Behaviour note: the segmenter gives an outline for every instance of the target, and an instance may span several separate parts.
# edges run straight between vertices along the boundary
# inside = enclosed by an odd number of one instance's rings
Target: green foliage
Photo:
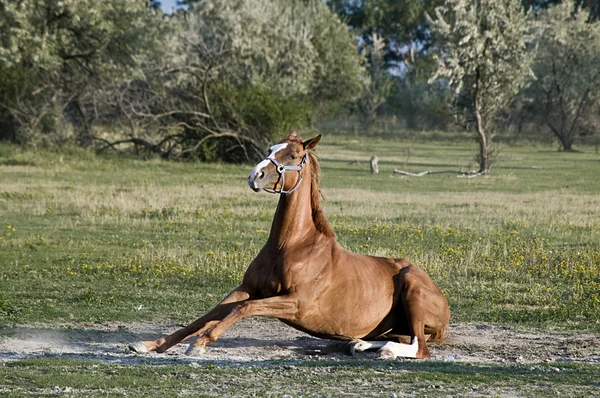
[[[432,29],[442,41],[442,52],[435,57],[438,61],[438,69],[430,80],[440,79],[446,81],[453,90],[458,100],[454,103],[459,105],[459,99],[466,112],[464,124],[474,123],[480,150],[477,159],[482,173],[489,172],[491,165],[492,145],[491,141],[494,135],[491,124],[500,112],[531,79],[530,63],[531,55],[526,50],[529,33],[525,17],[518,0],[495,1],[485,0],[474,2],[467,0],[448,0],[446,6],[436,9],[436,20],[430,19]]]
[[[236,86],[228,82],[217,82],[209,88],[209,96],[214,99],[213,117],[228,122],[231,130],[240,131],[257,142],[275,142],[280,139],[282,133],[310,125],[313,112],[311,104],[305,99],[296,99],[284,96],[275,90],[247,84],[242,86]],[[232,161],[246,161],[247,157],[242,153],[236,153],[231,151],[232,146],[236,146],[232,137],[230,140],[220,140],[210,152],[213,158],[200,158],[204,160],[226,159]],[[262,157],[262,151],[256,155]],[[251,156],[252,159],[258,156]]]
[[[600,17],[600,2],[597,0],[569,0],[569,2],[573,3],[578,10],[586,10],[588,14],[588,21],[592,22],[598,20]],[[563,3],[561,0],[522,0],[522,4],[527,11],[531,9],[536,11],[541,9],[545,9],[552,6]]]
[[[536,18],[532,18],[532,25],[536,32],[535,41],[538,49],[534,64],[536,78],[527,94],[530,102],[530,110],[538,117],[540,124],[545,124],[559,141],[564,150],[571,150],[574,140],[587,130],[596,130],[600,105],[600,22],[588,22],[588,14],[577,9],[574,1],[565,1],[540,13]]]
[[[360,78],[362,70],[355,40],[348,31],[346,25],[321,2],[253,0],[213,0],[206,2],[193,3],[190,12],[198,21],[201,37],[208,43],[218,39],[228,50],[221,66],[229,81],[238,84],[249,84],[268,87],[284,96],[306,96],[319,105],[343,105],[353,100],[360,92]]]
[[[190,158],[239,162],[263,157],[265,148],[283,132],[308,125],[319,115],[335,111],[352,101],[359,92],[362,69],[355,41],[349,34],[345,25],[320,2],[222,1],[194,2],[188,11],[178,13],[167,21],[171,34],[164,39],[164,55],[160,58],[144,57],[141,67],[143,78],[133,79],[125,84],[114,85],[103,95],[121,119],[117,121],[123,133],[103,138],[108,147],[119,150],[117,145],[130,144],[138,154],[156,154],[165,158]]]
[[[16,2],[2,2],[0,9],[0,103],[4,124],[17,125],[17,130],[8,135],[18,142],[35,142],[52,133],[57,133],[59,142],[64,131],[66,107],[82,99],[101,83],[120,81],[136,72],[137,57],[155,46],[156,26],[161,17],[157,11],[148,9],[144,2],[133,2],[125,0],[113,0],[101,2],[91,7],[88,1],[23,0]],[[89,143],[89,131],[84,131],[79,139]]]
[[[443,99],[446,89],[441,86],[431,89],[426,82],[436,65],[432,62],[432,36],[425,17],[426,13],[433,13],[435,7],[444,3],[440,0],[410,1],[380,0],[359,1],[339,0],[330,0],[326,3],[349,24],[355,34],[359,35],[363,53],[367,53],[367,59],[371,61],[369,54],[373,49],[375,37],[379,41],[377,50],[382,56],[382,60],[376,59],[374,64],[367,64],[367,73],[363,82],[365,88],[360,98],[354,106],[365,127],[371,128],[376,109],[382,114],[398,116],[406,127],[418,130],[447,127],[449,120]]]
[[[73,142],[86,147],[98,142],[117,151],[133,149],[139,156],[158,155],[167,158],[180,157],[237,161],[262,156],[262,151],[275,134],[293,127],[303,127],[318,115],[331,113],[344,107],[359,95],[363,70],[355,41],[344,23],[321,2],[256,0],[250,1],[202,1],[167,18],[156,8],[156,2],[109,0],[92,6],[86,1],[25,0],[0,4],[0,124],[3,128],[0,138],[20,143],[57,145]]]
[[[363,88],[362,94],[356,102],[356,107],[363,120],[367,127],[375,116],[377,109],[384,103],[391,92],[393,85],[393,80],[386,70],[383,50],[384,46],[383,39],[376,35],[370,36],[370,43],[365,46],[365,54],[368,59],[367,72],[362,80]]]
[[[289,131],[294,128],[302,128],[306,126],[310,123],[311,107],[309,103],[298,100],[288,97],[280,97],[278,93],[269,90],[254,86],[244,86],[237,88],[229,87],[234,90],[232,96],[236,109],[229,109],[228,112],[235,112],[242,116],[240,120],[243,129],[252,126],[257,130],[258,135],[263,137],[270,142],[273,142],[280,139],[282,132]]]
[[[347,21],[350,26],[367,42],[372,35],[379,35],[385,40],[385,57],[390,66],[396,66],[401,62],[405,65],[406,69],[412,72],[422,69],[423,65],[419,59],[428,57],[427,52],[431,43],[431,36],[426,24],[426,13],[432,13],[437,6],[444,3],[440,0],[428,0],[424,1],[416,0],[398,1],[390,0],[351,1],[345,0],[330,0],[326,3]]]
[[[150,44],[148,35],[158,15],[156,11],[149,10],[143,2],[134,2],[123,0],[112,0],[100,3],[91,8],[86,1],[23,0],[16,2],[4,2],[1,8],[0,29],[1,34],[0,65],[4,68],[29,68],[42,71],[51,79],[59,79],[61,75],[70,77],[68,84],[76,84],[81,74],[98,78],[114,77],[115,74],[130,74],[136,64],[135,57]]]
[[[430,131],[435,130],[448,131],[453,129],[454,124],[448,104],[452,104],[452,93],[444,82],[429,83],[427,77],[419,76],[406,76],[405,78],[396,80],[395,90],[385,107],[387,112],[393,111],[401,117],[405,124],[406,128],[417,131]]]

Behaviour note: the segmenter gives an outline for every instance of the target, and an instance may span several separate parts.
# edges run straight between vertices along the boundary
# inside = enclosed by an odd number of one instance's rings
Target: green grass
[[[169,363],[130,365],[115,365],[98,362],[54,359],[30,359],[0,364],[0,379],[4,381],[6,396],[41,395],[52,395],[64,390],[70,396],[178,396],[183,395],[204,396],[264,396],[281,397],[286,394],[292,396],[395,396],[414,395],[436,397],[459,396],[493,396],[502,395],[540,397],[562,394],[568,396],[598,396],[597,366],[580,364],[496,365],[430,362],[316,361],[293,362],[269,361],[253,367],[214,363],[174,365]]]
[[[241,280],[245,268],[265,241],[278,197],[250,192],[245,182],[249,166],[151,161],[96,156],[80,151],[60,154],[48,151],[24,151],[13,146],[0,146],[0,322],[88,322],[158,320],[184,322],[209,309]],[[430,169],[456,169],[467,166],[475,148],[469,141],[429,142],[347,138],[325,136],[319,149],[323,173],[322,188],[327,199],[325,209],[342,245],[358,253],[409,258],[429,272],[448,297],[454,322],[483,321],[502,324],[544,325],[600,331],[600,179],[600,157],[591,150],[580,153],[561,153],[544,146],[506,146],[490,178],[459,178],[453,175],[434,175],[418,178],[392,176],[394,167],[415,171]],[[373,153],[379,155],[381,174],[373,176],[368,173],[368,160]]]
[[[250,192],[245,180],[250,166],[149,161],[93,155],[83,151],[60,152],[27,150],[0,145],[0,324],[70,324],[117,321],[187,322],[209,309],[240,281],[245,269],[266,239],[278,197]],[[447,295],[454,322],[477,322],[600,332],[600,157],[589,147],[578,153],[559,153],[549,146],[505,145],[493,174],[484,178],[461,178],[448,174],[412,178],[392,176],[395,167],[412,171],[467,168],[475,150],[472,142],[459,138],[427,142],[325,136],[319,148],[323,173],[322,188],[327,199],[324,207],[343,247],[366,254],[409,258],[426,270]],[[482,364],[427,362],[320,361],[312,362],[264,362],[241,366],[231,363],[184,364],[153,359],[143,360],[137,365],[43,358],[0,362],[0,393],[11,396],[56,394],[52,387],[70,387],[69,395],[171,396],[189,393],[194,395],[325,396],[348,394],[356,396],[425,395],[522,396],[571,395],[592,396],[598,393],[597,366],[586,364]],[[380,159],[380,175],[373,176],[368,173],[368,159],[375,153]]]

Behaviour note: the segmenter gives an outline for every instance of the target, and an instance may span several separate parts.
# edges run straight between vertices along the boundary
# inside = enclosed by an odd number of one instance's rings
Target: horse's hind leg
[[[233,291],[212,310],[202,317],[183,328],[178,330],[170,335],[153,341],[140,341],[128,346],[130,350],[140,353],[152,351],[163,352],[174,345],[190,337],[201,334],[214,327],[231,312],[234,307],[249,299],[249,293],[240,288]]]
[[[402,279],[400,290],[402,303],[409,332],[412,336],[417,338],[418,342],[418,348],[415,358],[430,358],[430,353],[426,343],[425,331],[429,334],[434,334],[443,330],[447,325],[449,317],[449,312],[446,300],[442,293],[433,284],[433,290],[428,276],[423,271],[412,268],[416,271],[408,270]]]
[[[348,345],[348,355],[354,356],[356,352],[362,352],[370,350],[374,350],[382,348],[388,342],[384,340],[378,341],[367,341],[358,339],[351,341]]]

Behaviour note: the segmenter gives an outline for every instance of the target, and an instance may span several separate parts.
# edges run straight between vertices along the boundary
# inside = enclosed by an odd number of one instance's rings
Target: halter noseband
[[[286,166],[280,163],[273,157],[274,153],[272,153],[264,160],[269,160],[274,164],[279,175],[281,180],[281,187],[278,191],[276,188],[272,189],[262,188],[267,192],[277,194],[290,194],[296,190],[299,186],[302,181],[303,177],[303,168],[307,161],[307,152],[303,157],[299,165],[297,166]],[[288,190],[284,190],[285,182],[285,171],[296,171],[299,173],[299,177],[296,183],[292,189]],[[276,182],[274,187],[278,186]]]

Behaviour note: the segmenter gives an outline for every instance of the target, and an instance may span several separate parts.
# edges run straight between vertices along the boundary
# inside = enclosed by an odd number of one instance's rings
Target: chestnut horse
[[[320,170],[316,156],[311,151],[320,141],[321,135],[303,142],[294,131],[278,144],[271,147],[271,154],[252,170],[248,179],[249,186],[255,191],[265,190],[281,194],[268,240],[246,271],[241,284],[208,313],[185,327],[164,338],[132,344],[129,348],[137,352],[163,352],[172,346],[192,336],[199,336],[189,347],[185,354],[196,356],[204,352],[206,345],[217,340],[231,325],[245,317],[260,316],[276,318],[293,327],[316,337],[349,341],[350,353],[379,347],[380,357],[387,358],[403,357],[428,358],[430,354],[426,342],[426,334],[433,339],[444,338],[450,314],[445,296],[425,272],[407,260],[376,257],[351,253],[341,247],[325,217],[320,202],[319,180]],[[410,344],[403,343],[399,336],[412,336]]]

